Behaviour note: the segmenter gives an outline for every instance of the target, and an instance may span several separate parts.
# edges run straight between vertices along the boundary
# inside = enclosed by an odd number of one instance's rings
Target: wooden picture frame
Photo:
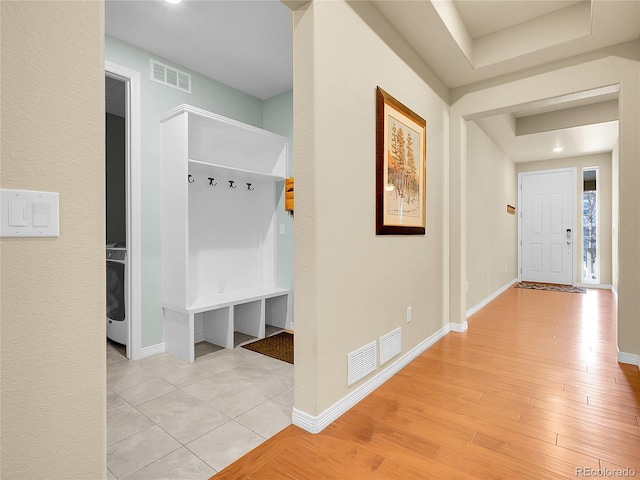
[[[377,87],[376,96],[376,235],[425,235],[426,229],[426,121],[379,87]]]

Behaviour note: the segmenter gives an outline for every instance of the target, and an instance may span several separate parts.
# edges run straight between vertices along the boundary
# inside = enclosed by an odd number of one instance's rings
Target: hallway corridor
[[[215,479],[301,478],[344,479],[545,479],[640,475],[640,373],[637,367],[616,362],[615,299],[610,291],[589,290],[584,294],[539,291],[511,288],[469,319],[469,330],[463,333],[450,333],[319,434],[311,435],[292,425],[218,474]]]

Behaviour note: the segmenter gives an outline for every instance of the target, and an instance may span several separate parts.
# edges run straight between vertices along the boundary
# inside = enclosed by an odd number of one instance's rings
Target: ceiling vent
[[[191,94],[191,75],[176,69],[170,66],[151,59],[150,62],[151,69],[150,67],[151,80],[153,81],[187,93]]]
[[[348,354],[348,385],[351,385],[375,370],[376,368],[376,343],[375,341],[359,349]]]

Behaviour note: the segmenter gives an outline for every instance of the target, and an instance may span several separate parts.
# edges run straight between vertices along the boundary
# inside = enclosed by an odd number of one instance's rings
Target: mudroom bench
[[[258,339],[265,337],[269,329],[283,330],[289,328],[290,324],[289,302],[290,290],[279,288],[264,288],[260,289],[224,293],[196,299],[189,308],[180,308],[167,304],[163,305],[165,322],[165,351],[191,362],[195,362],[195,342],[204,341],[230,349],[234,348],[242,340],[247,340],[247,336]]]

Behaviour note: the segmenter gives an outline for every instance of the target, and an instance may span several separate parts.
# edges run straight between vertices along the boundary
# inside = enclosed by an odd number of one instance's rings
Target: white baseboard
[[[194,343],[199,343],[205,341],[204,331],[199,333],[196,333],[194,336]]]
[[[154,345],[147,347],[142,347],[141,352],[140,359],[166,352],[165,351],[165,343],[161,343],[159,344]]]
[[[640,355],[621,352],[618,349],[617,357],[617,361],[621,363],[629,364],[634,365],[640,368]]]
[[[314,416],[295,408],[293,410],[293,424],[311,433],[318,433],[346,412],[390,378],[409,363],[447,334],[450,330],[450,324],[448,324],[423,341],[405,354],[388,367],[382,370],[373,377],[352,391],[318,416]]]
[[[609,284],[604,284],[584,283],[577,283],[573,286],[591,289],[599,289],[612,290],[612,286]]]
[[[462,323],[451,323],[449,324],[450,328],[450,332],[451,331],[459,333],[465,332],[468,328],[468,323],[466,320]]]
[[[487,297],[483,300],[471,308],[466,312],[466,317],[468,318],[488,304],[504,292],[513,285],[518,282],[518,278],[514,278],[506,284]]]

